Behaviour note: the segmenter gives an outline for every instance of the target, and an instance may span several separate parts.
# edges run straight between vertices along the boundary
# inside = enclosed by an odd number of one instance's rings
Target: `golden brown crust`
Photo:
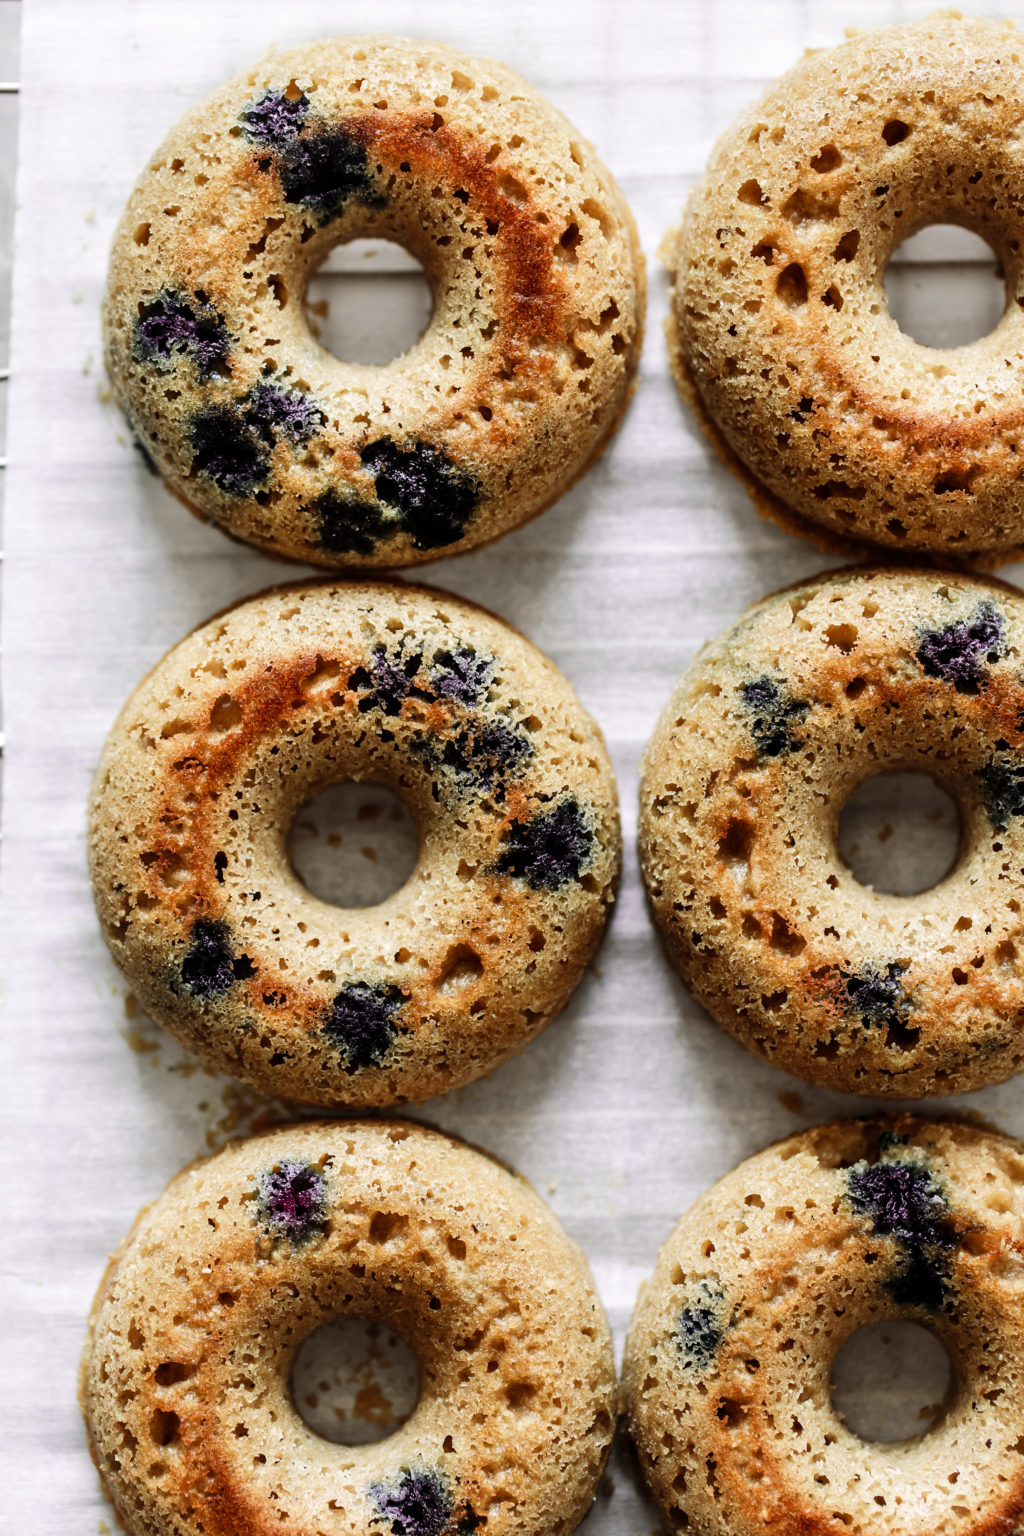
[[[568,1001],[600,939],[618,880],[620,839],[614,781],[601,735],[558,670],[517,632],[473,605],[438,591],[396,583],[324,581],[280,586],[228,610],[184,639],[139,686],[111,733],[93,789],[90,842],[94,892],[108,944],[144,1007],[204,1060],[261,1090],[304,1102],[357,1106],[423,1099],[489,1071],[544,1027]],[[399,892],[375,908],[341,910],[314,899],[295,878],[285,852],[288,829],[298,808],[328,783],[349,779],[385,783],[402,796],[418,820],[421,850],[416,872]]]
[[[856,568],[814,579],[763,601],[703,652],[680,680],[646,749],[641,782],[640,850],[648,891],[671,958],[702,1005],[750,1049],[788,1071],[835,1088],[893,1096],[957,1092],[1002,1080],[1021,1068],[1020,1024],[1024,1016],[1024,876],[1024,701],[1019,658],[1024,648],[1024,597],[1008,584],[935,572]],[[858,782],[900,768],[929,771],[960,803],[964,837],[956,866],[939,886],[913,897],[887,895],[858,884],[838,855],[838,813]]]
[[[1015,237],[1024,170],[1016,129],[1024,110],[1024,48],[1011,25],[947,16],[856,35],[835,49],[809,54],[749,109],[719,142],[666,254],[673,281],[671,350],[682,392],[689,377],[722,457],[740,471],[762,513],[820,543],[808,525],[852,547],[881,546],[903,553],[926,550],[958,559],[1012,559],[1024,542],[1016,491],[1021,409],[1024,273]],[[893,247],[924,224],[954,221],[976,230],[993,244],[1007,273],[1007,309],[991,335],[959,349],[929,349],[904,336],[888,315],[882,280]]]
[[[266,550],[323,565],[408,565],[485,543],[550,506],[599,454],[626,405],[639,356],[645,296],[643,262],[632,217],[607,170],[561,115],[506,68],[433,44],[385,38],[341,38],[274,56],[187,113],[136,185],[115,239],[105,313],[108,369],[129,420],[173,492],[196,512]],[[307,280],[334,244],[369,234],[397,239],[421,259],[435,293],[435,316],[416,348],[382,368],[341,363],[319,348],[308,331],[302,302]],[[346,194],[325,199],[324,188],[348,177]]]
[[[766,1528],[786,1536],[817,1536],[843,1528],[855,1536],[1010,1536],[1024,1513],[1024,1380],[1017,1347],[1020,1287],[1024,1279],[1024,1150],[1016,1140],[959,1122],[935,1122],[901,1115],[829,1124],[794,1136],[747,1160],[708,1191],[680,1221],[642,1292],[627,1338],[622,1379],[629,1426],[667,1530],[696,1529],[708,1536],[747,1536]],[[955,1389],[938,1425],[923,1437],[892,1444],[866,1442],[850,1431],[831,1403],[830,1368],[843,1342],[869,1322],[909,1316],[937,1334],[952,1355]]]
[[[409,1121],[349,1121],[288,1127],[237,1143],[185,1170],[139,1218],[111,1265],[94,1303],[82,1366],[80,1396],[97,1465],[119,1518],[133,1536],[244,1536],[413,1532],[419,1496],[424,1536],[477,1528],[496,1536],[575,1527],[591,1502],[611,1442],[615,1373],[607,1324],[584,1258],[533,1190],[490,1158]],[[298,1419],[287,1384],[291,1358],[302,1338],[337,1316],[377,1319],[403,1336],[419,1359],[422,1395],[410,1419],[390,1438],[366,1447],[323,1442]],[[294,1213],[294,1191],[308,1195],[301,1221]]]

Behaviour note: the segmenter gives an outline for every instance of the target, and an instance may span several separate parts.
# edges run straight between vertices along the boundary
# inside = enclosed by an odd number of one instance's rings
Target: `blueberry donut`
[[[747,1047],[779,1067],[833,1088],[889,1096],[954,1093],[1003,1080],[1024,1065],[1024,594],[1004,584],[934,572],[861,569],[824,576],[766,599],[702,652],[677,685],[647,748],[642,771],[640,849],[651,904],[671,958],[700,1003]],[[839,812],[857,785],[878,774],[911,769],[928,773],[959,803],[962,830],[958,858],[941,883],[915,896],[885,894],[857,882],[842,860],[836,843]]]
[[[80,1378],[80,1397],[97,1466],[120,1521],[133,1536],[311,1536],[473,1536],[520,1536],[573,1530],[592,1502],[612,1438],[616,1381],[608,1326],[585,1259],[529,1185],[487,1156],[423,1127],[394,1120],[295,1125],[237,1143],[183,1171],[139,1218],[109,1266],[93,1307]],[[401,1334],[419,1361],[420,1398],[412,1414],[392,1436],[375,1444],[348,1446],[320,1439],[298,1416],[288,1386],[296,1346],[338,1316],[374,1320]]]
[[[336,39],[269,56],[189,112],[153,157],[137,183],[115,236],[105,308],[106,358],[114,391],[145,454],[189,509],[265,550],[321,565],[411,565],[491,540],[550,506],[597,457],[624,410],[640,350],[644,301],[643,262],[632,217],[610,174],[565,118],[509,69],[428,42],[366,36]],[[318,345],[304,315],[305,286],[334,246],[370,235],[397,241],[420,259],[435,297],[433,319],[418,345],[383,368],[340,362]]]
[[[521,1048],[566,1004],[597,946],[614,894],[621,852],[615,783],[601,734],[560,672],[516,631],[472,604],[437,591],[384,583],[312,582],[273,589],[212,620],[172,649],[130,698],[107,742],[93,785],[90,839],[93,888],[106,941],[144,1008],[205,1061],[263,1092],[326,1106],[368,1106],[423,1099],[478,1077]],[[375,907],[345,910],[314,898],[292,870],[286,850],[287,833],[300,807],[333,781],[365,781],[387,785],[405,801],[419,825],[420,860],[401,890]]]
[[[1024,178],[1022,36],[1011,25],[945,13],[909,24],[853,34],[837,48],[809,53],[725,132],[689,201],[681,229],[669,236],[664,249],[673,287],[669,339],[677,380],[726,463],[744,478],[759,510],[829,548],[855,545],[1005,559],[1024,547],[1017,464],[1024,442],[1024,264],[1018,239]],[[992,333],[959,349],[929,349],[902,332],[889,313],[882,279],[895,246],[925,225],[962,224],[992,244],[1006,277],[1006,309]]]
[[[623,1382],[629,1427],[667,1531],[694,1530],[705,1536],[746,1536],[766,1529],[787,1536],[818,1536],[848,1530],[861,1536],[989,1536],[1018,1530],[1024,1515],[1024,1377],[1020,1369],[1020,1298],[1024,1275],[1024,1147],[1008,1137],[967,1124],[895,1116],[829,1124],[792,1136],[743,1163],[708,1191],[681,1220],[660,1253],[653,1276],[643,1287],[626,1342]],[[830,1372],[840,1346],[865,1325],[897,1318],[912,1320],[938,1336],[953,1361],[953,1388],[933,1430],[896,1445],[867,1441],[852,1432],[831,1402]]]

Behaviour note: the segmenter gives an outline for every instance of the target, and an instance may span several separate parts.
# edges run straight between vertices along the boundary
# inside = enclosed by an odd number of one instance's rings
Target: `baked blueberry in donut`
[[[667,1531],[691,1530],[709,1536],[851,1531],[863,1536],[970,1536],[1018,1529],[1024,1516],[1024,1470],[1018,1448],[1024,1431],[1024,1397],[1017,1344],[1023,1225],[1019,1193],[1024,1172],[1024,1146],[997,1131],[954,1121],[896,1116],[833,1122],[791,1136],[740,1164],[699,1198],[664,1244],[652,1277],[643,1285],[626,1340],[622,1378],[626,1423]],[[862,1328],[912,1322],[941,1342],[953,1365],[948,1394],[930,1428],[911,1426],[900,1444],[862,1438],[843,1417],[833,1394],[832,1369],[841,1351],[857,1352]],[[730,1305],[730,1322],[696,1367],[679,1345],[679,1300],[707,1282],[709,1253]]]
[[[341,990],[334,998],[324,1025],[325,1034],[340,1054],[348,1071],[379,1065],[386,1059],[400,1027],[396,1017],[409,996],[396,986],[374,985],[354,981]]]
[[[703,651],[677,684],[647,747],[641,783],[640,852],[653,912],[672,960],[698,1001],[749,1049],[797,1076],[847,1091],[897,1096],[957,1092],[1002,1080],[1024,1067],[1024,763],[1024,596],[1002,583],[932,570],[860,568],[824,575],[763,600]],[[935,887],[912,895],[896,895],[859,882],[839,851],[839,817],[847,800],[867,779],[902,772],[928,773],[959,805],[961,836],[952,866]]]
[[[243,108],[240,118],[247,137],[256,142],[274,148],[281,148],[290,144],[297,136],[305,120],[310,102],[303,92],[291,99],[278,90],[269,90],[259,99]]]
[[[426,1468],[404,1470],[393,1483],[371,1483],[369,1492],[381,1519],[387,1523],[395,1536],[439,1536],[448,1523],[452,1508],[451,1494],[446,1482],[438,1472]]]
[[[592,149],[548,103],[508,69],[422,40],[342,37],[277,54],[239,76],[184,116],[143,170],[114,239],[104,314],[106,360],[116,397],[169,488],[199,515],[263,549],[322,566],[412,564],[486,543],[551,506],[599,456],[626,407],[639,355],[645,297],[643,257],[628,206]],[[372,366],[333,357],[317,340],[307,285],[335,247],[363,238],[396,242],[421,263],[433,297],[433,315],[419,342],[387,364]],[[268,416],[253,393],[267,385],[316,402],[315,452],[282,451],[311,435],[311,418]]]
[[[128,702],[109,739],[94,782],[90,839],[94,893],[107,942],[145,1009],[206,1061],[262,1091],[309,1103],[356,1107],[420,1100],[486,1073],[521,1047],[565,1007],[597,946],[616,887],[620,844],[614,783],[601,735],[558,670],[517,632],[470,603],[429,589],[378,582],[316,582],[279,587],[237,606],[196,630],[162,660]],[[416,820],[421,853],[407,884],[374,908],[332,907],[305,889],[288,860],[288,832],[302,807],[331,783],[379,783],[397,792]]]
[[[256,1204],[258,1220],[272,1236],[284,1238],[295,1246],[323,1233],[327,1200],[327,1186],[321,1171],[314,1165],[284,1158],[274,1166],[263,1171],[258,1175]]]
[[[687,1300],[679,1314],[677,1325],[677,1343],[686,1366],[696,1370],[706,1370],[713,1362],[724,1335],[724,1293],[720,1282],[716,1276],[700,1278],[687,1289]]]
[[[198,292],[193,297],[171,290],[166,290],[142,306],[142,312],[135,326],[134,341],[136,353],[143,361],[161,367],[170,364],[176,352],[192,358],[200,378],[207,379],[225,364],[231,341],[223,316]]]
[[[540,811],[526,822],[512,822],[497,864],[498,871],[522,879],[534,890],[556,890],[579,878],[590,858],[594,836],[575,798],[568,798],[550,810]]]
[[[942,11],[907,24],[858,31],[833,47],[811,50],[719,135],[704,175],[691,191],[681,223],[664,243],[671,286],[669,349],[677,384],[724,463],[742,479],[759,513],[833,551],[933,552],[957,562],[1017,558],[1024,543],[1018,470],[1024,388],[1024,267],[1018,246],[1024,175],[1016,137],[1024,106],[1017,36],[1011,24]],[[1004,311],[989,334],[962,346],[926,346],[901,329],[889,306],[884,277],[897,246],[927,226],[952,224],[972,230],[992,246],[1005,283]]]
[[[571,1535],[592,1504],[610,1449],[617,1407],[612,1337],[585,1258],[532,1187],[495,1159],[425,1127],[403,1121],[347,1119],[287,1126],[231,1143],[214,1157],[190,1164],[142,1214],[108,1267],[92,1309],[80,1376],[80,1396],[92,1453],[119,1524],[130,1536],[252,1536],[273,1531],[285,1536],[460,1536]],[[318,1329],[337,1320],[371,1320],[401,1336],[419,1364],[419,1396],[411,1416],[378,1443],[351,1445],[322,1440],[304,1420],[291,1381],[296,1352]]]

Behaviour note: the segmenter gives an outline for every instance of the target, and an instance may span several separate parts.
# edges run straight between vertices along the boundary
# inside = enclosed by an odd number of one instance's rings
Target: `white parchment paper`
[[[422,1114],[505,1157],[536,1183],[589,1256],[620,1345],[640,1281],[679,1214],[706,1185],[772,1138],[867,1101],[813,1090],[757,1062],[711,1024],[671,975],[645,912],[635,855],[636,769],[641,750],[673,680],[703,642],[764,593],[832,563],[757,519],[743,491],[714,462],[669,381],[661,329],[665,286],[653,253],[719,133],[748,99],[808,47],[836,42],[846,24],[873,25],[927,14],[931,3],[707,0],[478,4],[392,0],[26,0],[14,306],[4,619],[6,741],[2,907],[4,1222],[0,1324],[4,1332],[3,1528],[24,1535],[91,1536],[109,1515],[89,1459],[75,1401],[75,1373],[87,1309],[105,1260],[137,1212],[183,1163],[248,1123],[252,1104],[225,1080],[208,1077],[146,1019],[126,1017],[126,988],[108,957],[93,915],[86,872],[83,812],[91,770],[116,712],[140,676],[187,630],[219,608],[290,573],[194,521],[146,472],[114,408],[103,399],[98,313],[111,231],[139,167],[183,110],[274,43],[285,46],[335,31],[389,31],[429,36],[507,61],[553,99],[598,146],[635,210],[652,271],[648,337],[639,389],[622,430],[598,466],[553,511],[490,549],[430,567],[429,578],[502,613],[556,659],[605,730],[619,777],[626,834],[625,874],[616,915],[597,964],[560,1022],[489,1079],[424,1107]],[[641,1536],[657,1524],[621,1451],[587,1526],[591,1536]],[[1019,1080],[939,1107],[975,1106],[1011,1132],[1024,1133],[1024,1084]]]

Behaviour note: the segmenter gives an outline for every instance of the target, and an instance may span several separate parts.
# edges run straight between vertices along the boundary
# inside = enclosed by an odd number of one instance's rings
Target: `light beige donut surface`
[[[1024,1520],[1024,1377],[1020,1349],[1020,1312],[1024,1278],[1024,1150],[1015,1139],[968,1125],[896,1116],[834,1123],[792,1136],[747,1160],[711,1188],[681,1220],[659,1255],[654,1274],[641,1291],[625,1348],[623,1387],[629,1427],[667,1531],[694,1530],[705,1536],[833,1536],[1010,1536]],[[830,1375],[838,1350],[860,1327],[894,1318],[912,1319],[937,1335],[951,1356],[953,1384],[940,1420],[928,1433],[900,1442],[868,1442],[852,1432],[832,1404]]]
[[[935,571],[853,569],[820,577],[767,598],[706,647],[679,681],[646,748],[641,781],[640,852],[648,893],[671,958],[702,1005],[749,1049],[798,1077],[848,1091],[899,1097],[958,1092],[1003,1080],[1024,1065],[1024,595],[1005,584]],[[838,818],[846,799],[866,779],[901,770],[927,771],[960,805],[960,853],[942,882],[916,895],[892,895],[858,883],[838,851]]]
[[[644,303],[643,261],[631,215],[609,172],[564,117],[508,68],[430,42],[381,37],[342,37],[271,55],[186,113],[141,175],[115,235],[104,314],[107,364],[114,390],[143,449],[177,497],[234,535],[282,555],[322,565],[407,565],[478,545],[533,517],[559,497],[599,454],[625,407],[640,350]],[[303,308],[307,282],[334,246],[363,236],[396,240],[421,261],[434,296],[433,319],[415,347],[382,368],[339,361],[317,344]]]
[[[113,1259],[94,1303],[80,1377],[80,1396],[95,1459],[120,1521],[133,1536],[366,1536],[508,1536],[572,1531],[593,1499],[614,1430],[615,1381],[610,1332],[585,1259],[532,1188],[490,1158],[423,1127],[397,1121],[342,1121],[289,1127],[237,1143],[183,1171],[141,1216]],[[385,1441],[359,1447],[327,1442],[298,1417],[288,1385],[294,1350],[311,1332],[340,1316],[378,1321],[402,1335],[420,1363],[420,1399],[409,1419]]]
[[[441,592],[394,583],[326,581],[273,588],[212,620],[178,644],[137,688],[111,733],[94,780],[90,822],[91,869],[97,908],[108,944],[144,1008],[209,1064],[264,1092],[303,1102],[360,1107],[421,1099],[472,1080],[518,1050],[566,1004],[596,948],[615,892],[621,856],[615,781],[600,732],[561,673],[516,630],[471,604]],[[374,908],[345,909],[320,901],[297,879],[287,856],[287,833],[299,808],[331,782],[383,783],[405,800],[420,829],[420,859],[405,886]]]
[[[759,510],[832,549],[866,545],[963,557],[1007,558],[1024,545],[1018,458],[1024,447],[1024,267],[1018,238],[1024,195],[1024,39],[1011,25],[941,13],[921,22],[853,34],[838,47],[806,54],[723,134],[665,252],[673,286],[669,339],[677,380],[725,461],[745,479]],[[929,349],[902,332],[889,314],[882,280],[893,249],[916,230],[931,223],[963,224],[992,244],[1006,277],[1005,314],[990,335],[957,349]]]

